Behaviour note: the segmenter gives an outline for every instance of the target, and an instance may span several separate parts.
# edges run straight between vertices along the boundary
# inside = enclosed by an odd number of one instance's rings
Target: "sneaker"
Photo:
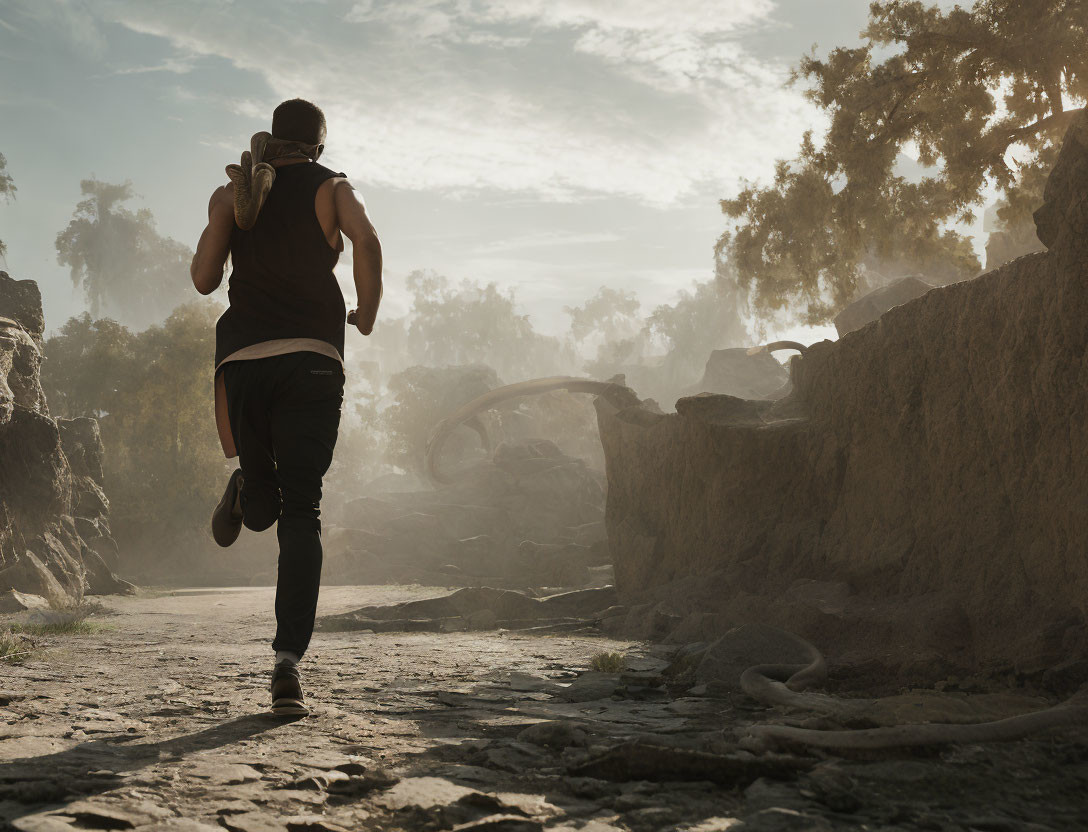
[[[240,500],[244,480],[241,469],[236,469],[228,480],[227,486],[222,498],[213,513],[211,522],[213,538],[220,547],[229,547],[237,540],[243,523],[243,515]]]
[[[278,716],[305,716],[310,713],[304,703],[299,674],[297,666],[289,662],[282,662],[274,666],[271,683],[272,713]]]

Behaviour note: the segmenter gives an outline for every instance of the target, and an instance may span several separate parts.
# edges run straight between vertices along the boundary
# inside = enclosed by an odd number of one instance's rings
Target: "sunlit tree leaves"
[[[175,307],[191,298],[192,288],[188,271],[193,252],[181,242],[159,235],[153,216],[148,209],[130,210],[123,205],[134,197],[131,183],[115,184],[90,179],[81,181],[81,191],[85,198],[77,204],[69,225],[56,237],[57,262],[69,267],[73,284],[82,289],[92,316],[107,314],[126,324],[141,327],[163,320]]]
[[[182,536],[206,536],[208,510],[218,498],[228,468],[217,439],[213,418],[213,392],[210,363],[214,350],[214,325],[220,309],[210,301],[197,301],[178,307],[164,322],[137,333],[109,319],[93,320],[88,313],[70,320],[44,344],[42,381],[52,412],[63,417],[89,415],[98,418],[104,447],[105,488],[110,499],[112,525],[122,542]]]
[[[828,113],[829,125],[821,143],[806,133],[796,160],[779,162],[770,187],[748,186],[722,204],[723,212],[737,223],[718,241],[718,256],[732,260],[756,310],[765,314],[792,308],[808,323],[823,322],[861,290],[908,272],[937,283],[976,275],[980,267],[969,241],[948,226],[957,220],[971,220],[989,181],[1005,195],[999,217],[1009,229],[1023,225],[1039,202],[1041,187],[1063,131],[1083,108],[1088,92],[1088,0],[979,0],[969,10],[958,7],[948,11],[913,0],[873,2],[862,47],[834,49],[825,59],[803,58],[795,76],[809,84],[808,97]],[[907,149],[926,170],[922,177],[903,176],[897,165]]]
[[[7,163],[6,159],[2,153],[0,153],[0,196],[6,200],[12,200],[17,189],[12,177],[7,171]],[[0,257],[6,254],[6,246],[2,239],[0,239]]]

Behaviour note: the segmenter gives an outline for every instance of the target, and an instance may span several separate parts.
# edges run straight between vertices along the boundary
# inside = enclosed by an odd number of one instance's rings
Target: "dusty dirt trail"
[[[668,696],[659,685],[662,660],[653,648],[584,635],[531,636],[506,633],[316,633],[303,675],[314,715],[291,723],[266,716],[273,591],[260,588],[107,599],[114,615],[93,617],[95,632],[55,638],[47,653],[21,665],[0,667],[0,829],[47,830],[87,829],[264,830],[380,829],[521,832],[528,830],[818,830],[831,829],[1088,830],[1088,744],[1066,736],[989,748],[962,748],[927,757],[854,762],[822,758],[757,758],[737,751],[731,728],[747,722],[782,717],[738,697]],[[387,587],[334,587],[323,590],[321,614],[442,594],[441,590]],[[626,676],[585,672],[592,655],[623,650],[632,669]]]
[[[183,591],[162,597],[110,598],[107,605],[118,614],[94,618],[96,633],[56,638],[47,654],[21,665],[0,668],[0,818],[20,829],[101,828],[200,828],[195,824],[248,830],[334,827],[420,828],[500,814],[544,819],[564,813],[539,797],[522,796],[507,805],[471,798],[442,813],[439,809],[471,792],[448,781],[403,777],[405,767],[438,776],[451,773],[440,752],[447,745],[476,741],[479,748],[461,749],[485,765],[452,764],[457,780],[490,789],[540,762],[539,747],[515,742],[488,749],[488,734],[510,736],[542,718],[511,712],[510,705],[548,697],[533,691],[549,678],[573,677],[599,651],[625,649],[628,645],[601,639],[480,634],[401,634],[317,633],[304,665],[304,680],[314,713],[310,718],[289,723],[266,716],[273,590],[269,589]],[[334,587],[323,590],[320,614],[441,594],[443,590]]]

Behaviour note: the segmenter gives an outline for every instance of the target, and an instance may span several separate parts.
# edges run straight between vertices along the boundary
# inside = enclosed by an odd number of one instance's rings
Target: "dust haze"
[[[1060,830],[1084,828],[1088,747],[1088,430],[1088,6],[1081,0],[953,3],[759,2],[602,3],[404,2],[290,4],[16,3],[0,11],[0,245],[0,829],[457,830]],[[330,124],[321,162],[346,172],[381,240],[385,293],[372,334],[348,325],[339,431],[320,497],[320,596],[313,642],[286,662],[305,687],[304,720],[278,713],[271,636],[284,611],[283,533],[248,529],[227,549],[209,519],[239,498],[216,426],[216,323],[230,304],[231,257],[221,287],[201,297],[194,258],[201,227],[215,223],[215,189],[281,101],[298,95],[324,106]],[[333,275],[352,308],[363,249],[348,242]],[[63,155],[52,142],[86,126]],[[330,66],[360,80],[347,93]]]

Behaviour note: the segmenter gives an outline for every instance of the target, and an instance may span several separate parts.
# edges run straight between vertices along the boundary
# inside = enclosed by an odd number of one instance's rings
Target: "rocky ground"
[[[999,746],[954,747],[921,755],[890,752],[871,759],[844,759],[805,752],[752,755],[736,740],[746,724],[769,721],[820,727],[820,719],[765,708],[723,685],[662,674],[676,650],[605,639],[589,628],[547,632],[318,632],[304,665],[314,715],[295,722],[266,716],[272,590],[255,588],[147,594],[108,599],[109,611],[90,617],[90,631],[45,638],[44,650],[23,663],[0,662],[0,829],[336,830],[347,829],[519,832],[523,830],[895,830],[1088,830],[1088,730],[1078,729]],[[440,595],[445,591],[400,587],[335,587],[324,590],[321,613],[326,615]],[[990,710],[1043,706],[1028,696],[993,698]],[[624,673],[598,657],[599,672],[588,670],[595,656],[624,654]],[[972,698],[952,686],[942,696],[963,708]]]

